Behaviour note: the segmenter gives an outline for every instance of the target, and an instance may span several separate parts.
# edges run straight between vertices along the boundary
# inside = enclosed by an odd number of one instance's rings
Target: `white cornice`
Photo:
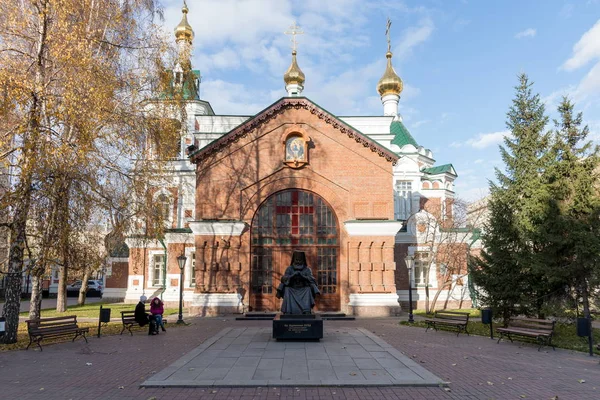
[[[240,221],[189,221],[189,227],[195,235],[214,236],[241,236],[247,226],[246,222]]]
[[[389,221],[345,221],[344,224],[346,230],[350,236],[395,236],[402,227],[403,225],[402,221]]]

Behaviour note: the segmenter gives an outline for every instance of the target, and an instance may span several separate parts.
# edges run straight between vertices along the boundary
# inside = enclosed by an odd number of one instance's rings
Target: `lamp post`
[[[179,305],[179,313],[178,317],[177,324],[182,324],[186,323],[183,320],[182,316],[183,294],[183,288],[184,268],[186,263],[187,257],[183,254],[177,257],[177,259],[178,265],[180,269],[180,282]]]
[[[414,323],[413,315],[412,294],[412,271],[414,264],[414,258],[412,255],[408,255],[405,257],[405,261],[408,272],[408,281],[409,287],[408,291],[409,295],[409,317],[408,322],[410,323]]]

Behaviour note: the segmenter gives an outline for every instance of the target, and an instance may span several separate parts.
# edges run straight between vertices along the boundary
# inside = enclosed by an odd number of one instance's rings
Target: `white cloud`
[[[520,39],[530,37],[535,37],[537,32],[536,29],[533,28],[529,28],[517,33],[514,37],[517,39]]]
[[[463,146],[463,144],[459,142],[452,142],[449,146],[453,148],[459,148]]]
[[[593,27],[583,34],[579,41],[574,45],[572,56],[563,64],[562,68],[569,71],[577,69],[585,65],[591,61],[600,57],[600,20],[598,20]]]
[[[484,162],[484,160],[482,159],[478,159],[474,161],[474,164],[480,164]]]
[[[208,80],[201,83],[202,93],[202,97],[208,99],[214,109],[218,110],[218,114],[231,114],[252,115],[263,109],[272,102],[271,93],[267,91],[249,91],[244,84],[240,84],[232,83],[220,80]]]
[[[402,60],[408,59],[412,53],[412,51],[415,47],[429,39],[435,29],[433,21],[429,18],[424,18],[419,22],[418,26],[408,28],[404,31],[399,44],[394,49],[394,53]]]
[[[586,75],[580,82],[577,87],[573,95],[574,100],[578,102],[582,101],[590,96],[597,96],[600,91],[600,62],[598,62]]]
[[[482,187],[475,187],[467,188],[463,189],[459,187],[456,187],[456,196],[461,199],[471,202],[476,201],[482,199],[488,195],[489,195],[489,186],[484,186]]]
[[[467,145],[477,149],[483,149],[495,145],[499,144],[503,141],[505,136],[510,136],[510,131],[498,131],[500,132],[487,133],[479,134],[474,138],[468,140],[464,143]]]

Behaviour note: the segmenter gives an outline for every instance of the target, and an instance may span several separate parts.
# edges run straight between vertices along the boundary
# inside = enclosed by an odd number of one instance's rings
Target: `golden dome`
[[[292,50],[292,62],[290,66],[284,75],[284,81],[286,85],[293,84],[303,85],[305,81],[305,76],[299,67],[296,60],[296,50]]]
[[[393,94],[400,95],[403,89],[403,83],[400,77],[396,73],[392,65],[392,54],[389,50],[386,55],[387,60],[387,64],[386,69],[383,75],[379,81],[377,85],[377,90],[381,96],[389,94]]]
[[[182,12],[183,14],[182,19],[175,29],[175,34],[176,40],[185,40],[191,43],[194,37],[194,33],[192,28],[188,22],[187,17],[188,9],[186,4],[184,0],[184,4],[182,8]]]

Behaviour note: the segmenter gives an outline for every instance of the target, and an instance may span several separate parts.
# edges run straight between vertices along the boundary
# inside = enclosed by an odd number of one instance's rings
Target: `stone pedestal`
[[[323,338],[323,321],[320,316],[312,314],[292,315],[294,314],[283,314],[277,316],[273,321],[273,338],[279,340],[294,340],[301,341],[318,340]]]

